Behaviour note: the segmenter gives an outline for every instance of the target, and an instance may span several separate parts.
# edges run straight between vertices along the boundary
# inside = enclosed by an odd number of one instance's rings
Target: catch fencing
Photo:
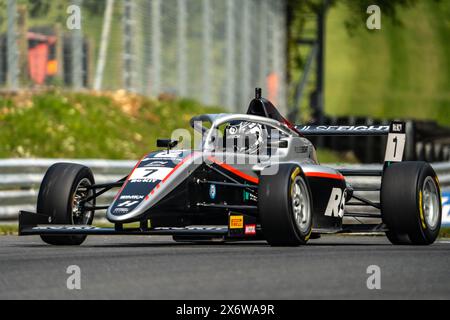
[[[226,107],[231,111],[245,111],[256,87],[264,88],[265,96],[286,111],[286,56],[287,45],[286,0],[98,0],[94,1],[72,0],[47,1],[44,5],[38,1],[0,0],[0,87],[15,90],[48,85],[73,89],[116,90],[121,89],[151,97],[170,95],[186,98],[193,98],[206,104]],[[71,29],[69,22],[76,21],[77,7],[81,10],[81,29]]]
[[[40,184],[47,169],[53,164],[59,162],[66,162],[79,163],[88,166],[93,170],[97,183],[114,182],[126,176],[135,165],[135,161],[82,160],[52,159],[6,159],[0,161],[0,221],[16,221],[19,210],[23,210],[34,211],[39,188]],[[443,189],[450,189],[450,162],[432,164],[439,177],[440,182]],[[359,178],[353,178],[351,182],[357,186],[369,187],[380,183],[380,178],[361,177]],[[348,166],[336,165],[330,165],[331,167],[340,168],[367,169],[381,169],[380,165],[352,165]],[[99,199],[100,205],[107,204],[113,199],[116,191],[110,191]]]

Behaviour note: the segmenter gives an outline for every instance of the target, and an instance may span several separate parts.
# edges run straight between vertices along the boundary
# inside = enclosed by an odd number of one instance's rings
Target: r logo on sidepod
[[[325,216],[334,217],[338,217],[343,218],[345,209],[345,199],[344,192],[339,188],[333,188],[325,213]]]

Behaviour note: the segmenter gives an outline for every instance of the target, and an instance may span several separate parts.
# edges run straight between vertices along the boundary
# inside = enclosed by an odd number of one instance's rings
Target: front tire
[[[383,177],[381,195],[382,218],[384,222],[389,230],[387,234],[390,241],[394,244],[430,245],[434,243],[439,234],[442,216],[442,208],[441,195],[437,176],[434,170],[428,163],[422,162],[403,162],[405,163],[394,164],[386,169]]]
[[[262,231],[266,239],[271,246],[294,246],[305,245],[311,236],[313,223],[313,216],[312,195],[307,182],[303,175],[300,166],[293,164],[281,164],[276,175],[267,175],[270,169],[266,169],[262,174],[260,180],[258,198],[258,204],[261,222]]]
[[[49,168],[45,176],[41,185],[38,197],[37,210],[39,214],[47,215],[54,225],[91,225],[94,217],[94,211],[88,211],[84,210],[83,200],[93,195],[93,190],[88,187],[94,185],[95,181],[91,170],[87,167],[75,164],[59,163]],[[51,245],[66,246],[75,246],[80,245],[85,241],[87,236],[80,235],[62,236],[52,236],[46,235],[40,237],[44,242]],[[89,201],[88,205],[95,206],[95,199]]]

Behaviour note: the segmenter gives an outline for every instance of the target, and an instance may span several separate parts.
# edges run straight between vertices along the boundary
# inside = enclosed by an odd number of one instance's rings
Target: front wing
[[[254,218],[243,215],[235,215],[229,214],[230,226],[197,226],[175,227],[162,227],[150,228],[147,224],[143,224],[138,228],[125,228],[121,225],[117,225],[113,228],[104,228],[87,225],[52,225],[48,220],[48,216],[29,212],[21,211],[19,215],[19,236],[46,235],[96,235],[100,236],[115,235],[146,236],[154,235],[157,236],[179,236],[219,238],[222,237],[230,239],[235,238],[257,239],[261,234],[260,227],[254,223]],[[237,227],[233,222],[237,218],[241,223]]]
[[[115,228],[104,228],[87,225],[52,225],[48,220],[48,216],[22,211],[19,216],[19,236],[39,236],[53,235],[66,236],[70,235],[123,236],[179,236],[210,239],[213,238],[220,238],[228,240],[265,240],[260,226],[255,223],[254,217],[243,215],[236,215],[230,214],[229,219],[230,224],[227,226],[198,226],[176,227],[164,227],[152,228],[142,225],[138,228],[123,228],[117,225]],[[388,231],[383,225],[376,225],[365,224],[361,225],[344,225],[340,231],[323,229],[318,229],[312,230],[314,234],[360,233],[380,233]]]

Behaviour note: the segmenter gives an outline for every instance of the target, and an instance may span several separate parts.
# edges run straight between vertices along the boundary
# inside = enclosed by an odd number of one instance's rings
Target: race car
[[[139,161],[129,175],[116,182],[96,185],[92,171],[81,164],[59,163],[49,168],[41,184],[37,204],[37,213],[19,212],[19,236],[39,235],[44,242],[53,245],[81,245],[89,235],[159,235],[172,236],[175,241],[199,242],[204,241],[232,241],[265,240],[272,246],[300,246],[324,234],[351,233],[385,233],[394,245],[429,245],[435,242],[440,230],[442,214],[441,195],[438,178],[432,167],[426,162],[402,162],[406,140],[405,122],[394,122],[387,126],[295,126],[285,119],[269,100],[262,98],[261,90],[257,88],[255,99],[251,101],[247,114],[225,114],[201,115],[191,119],[191,125],[201,137],[199,144],[192,148],[179,148],[180,141],[175,139],[157,139],[158,151],[148,153]],[[308,140],[312,136],[388,136],[385,163],[382,170],[337,169],[321,165],[318,161],[315,146]],[[381,185],[374,187],[354,187],[349,180],[353,177],[381,177]],[[115,226],[110,228],[92,226],[95,211],[106,210],[106,217]],[[114,188],[120,189],[112,202],[106,206],[96,206],[96,199]],[[373,192],[379,194],[379,202],[361,196],[361,192]],[[345,218],[370,219],[367,223],[345,223]],[[362,208],[359,213],[348,209],[355,205]]]

